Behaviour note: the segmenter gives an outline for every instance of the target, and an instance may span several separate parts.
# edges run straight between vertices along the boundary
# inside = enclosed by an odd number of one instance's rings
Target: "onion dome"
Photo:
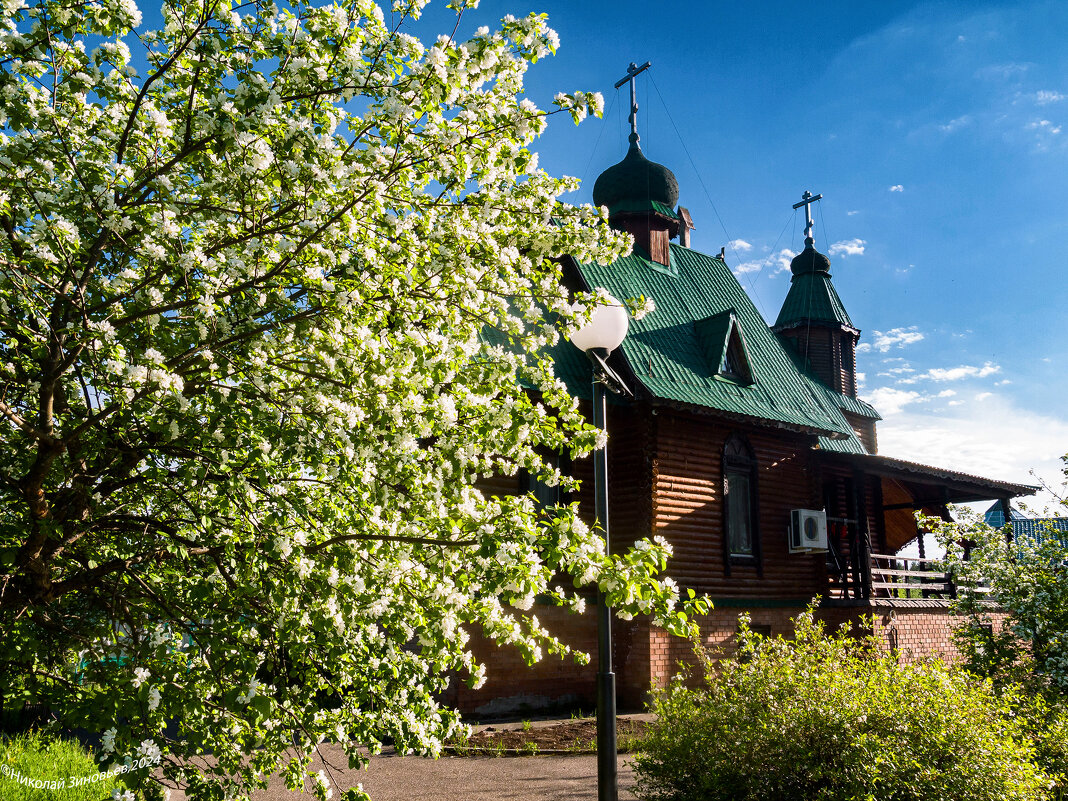
[[[791,286],[773,329],[777,331],[797,325],[825,325],[854,327],[832,283],[829,258],[815,250],[812,237],[806,237],[804,250],[791,260]]]
[[[622,213],[656,212],[674,220],[678,218],[674,211],[679,195],[678,183],[673,173],[665,166],[648,160],[641,151],[636,134],[632,134],[630,148],[624,159],[606,170],[596,180],[593,191],[593,201],[596,206],[607,206],[610,216]]]
[[[813,238],[809,237],[805,239],[805,249],[792,259],[791,264],[791,271],[794,276],[809,273],[830,273],[830,262],[827,256],[815,250]]]

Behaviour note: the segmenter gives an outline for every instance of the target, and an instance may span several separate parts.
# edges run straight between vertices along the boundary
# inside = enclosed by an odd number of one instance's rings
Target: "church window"
[[[524,494],[528,493],[532,494],[539,509],[546,509],[567,503],[566,494],[558,483],[544,480],[536,475],[525,470],[521,472],[520,483],[520,491]],[[543,457],[546,463],[560,471],[566,475],[570,468],[570,460],[566,457],[559,454],[552,454]]]
[[[752,555],[753,551],[749,472],[731,468],[726,474],[726,492],[729,547],[732,555]]]
[[[757,462],[747,441],[741,435],[735,434],[728,439],[723,452],[724,530],[725,544],[725,554],[728,564],[759,564],[760,549],[758,529],[757,482]]]

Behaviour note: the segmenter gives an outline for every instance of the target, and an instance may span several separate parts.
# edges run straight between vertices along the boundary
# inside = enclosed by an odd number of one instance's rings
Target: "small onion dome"
[[[810,237],[805,239],[805,249],[792,259],[791,264],[791,271],[794,276],[809,273],[830,273],[830,262],[827,257],[814,249],[814,240]]]
[[[611,214],[622,212],[655,211],[673,217],[679,194],[678,184],[674,175],[667,167],[649,160],[643,154],[637,142],[637,137],[632,134],[630,148],[624,159],[606,170],[596,180],[593,191],[593,201],[595,206],[606,206]]]

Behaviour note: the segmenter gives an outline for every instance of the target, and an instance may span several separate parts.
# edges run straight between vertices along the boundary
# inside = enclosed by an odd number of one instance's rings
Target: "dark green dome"
[[[679,191],[676,177],[667,167],[649,160],[644,156],[633,134],[629,151],[623,160],[604,171],[596,180],[593,191],[593,201],[595,206],[606,206],[611,214],[616,212],[652,210],[672,214],[678,201]]]
[[[805,243],[805,249],[791,260],[791,271],[794,276],[809,273],[830,273],[830,262],[827,256],[816,251],[811,238],[806,238]]]

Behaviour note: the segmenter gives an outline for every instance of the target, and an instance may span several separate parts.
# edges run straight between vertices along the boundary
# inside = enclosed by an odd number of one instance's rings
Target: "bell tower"
[[[807,190],[794,208],[804,207],[806,215],[805,249],[791,261],[791,286],[777,319],[772,329],[789,349],[798,355],[814,376],[835,392],[855,398],[857,394],[856,377],[856,345],[861,333],[853,324],[832,282],[829,259],[813,247],[811,204],[821,199],[823,195],[813,195]]]

